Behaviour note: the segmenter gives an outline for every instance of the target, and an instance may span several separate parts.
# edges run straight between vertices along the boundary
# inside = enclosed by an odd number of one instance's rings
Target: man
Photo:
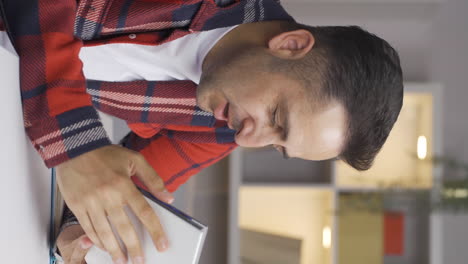
[[[126,259],[110,229],[106,216],[115,224],[134,263],[143,263],[142,254],[136,234],[123,210],[125,204],[131,208],[149,231],[158,250],[164,250],[169,244],[155,214],[145,202],[133,183],[151,191],[154,195],[167,202],[173,199],[170,193],[195,173],[226,156],[238,145],[249,147],[274,146],[283,156],[315,160],[340,158],[358,170],[368,169],[387,137],[401,110],[403,93],[402,76],[398,55],[385,41],[356,27],[310,27],[296,23],[275,0],[218,1],[210,0],[171,1],[167,0],[102,1],[90,0],[35,1],[1,0],[4,4],[5,19],[21,62],[21,84],[25,125],[29,137],[48,167],[57,167],[59,187],[67,203],[81,224],[68,227],[70,237],[64,239],[73,250],[67,250],[70,263],[80,263],[86,251],[75,250],[77,234],[86,233],[88,246],[92,242],[110,253],[116,263],[124,263]],[[96,113],[96,109],[126,120],[132,132],[121,141],[122,146],[110,144]]]

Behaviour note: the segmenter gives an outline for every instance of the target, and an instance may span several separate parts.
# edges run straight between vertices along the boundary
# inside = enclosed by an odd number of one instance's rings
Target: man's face
[[[258,64],[262,63],[251,58],[246,60],[241,57],[227,62],[223,62],[223,66],[217,67],[212,71],[203,75],[197,91],[197,98],[198,104],[203,110],[212,112],[217,119],[227,121],[229,127],[236,130],[235,140],[238,145],[245,147],[262,147],[271,145],[287,156],[311,160],[324,160],[339,156],[344,141],[346,124],[346,114],[342,105],[336,101],[324,102],[312,89],[318,90],[318,87],[310,87],[304,88],[299,82],[280,74],[260,70]]]

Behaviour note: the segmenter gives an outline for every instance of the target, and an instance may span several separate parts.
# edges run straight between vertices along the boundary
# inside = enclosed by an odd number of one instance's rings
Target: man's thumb
[[[135,175],[138,177],[154,196],[162,201],[167,203],[171,203],[174,201],[174,197],[165,187],[164,182],[161,178],[156,172],[142,156],[141,158],[136,161]]]
[[[80,239],[79,243],[81,248],[84,249],[88,249],[93,246],[93,242],[91,241],[87,235],[83,235]]]

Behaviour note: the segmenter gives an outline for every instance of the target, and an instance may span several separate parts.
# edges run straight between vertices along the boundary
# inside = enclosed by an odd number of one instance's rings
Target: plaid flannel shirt
[[[293,20],[275,0],[61,0],[0,0],[4,5],[5,17],[14,46],[20,58],[20,77],[24,124],[28,136],[48,168],[53,167],[70,159],[103,146],[111,144],[95,109],[126,120],[132,131],[122,142],[123,146],[141,152],[165,182],[169,191],[173,191],[191,175],[224,157],[234,149],[233,131],[228,129],[225,123],[217,122],[211,113],[205,112],[197,107],[195,98],[196,84],[190,81],[153,81],[141,80],[130,82],[106,82],[85,80],[78,55],[81,47],[114,43],[129,43],[145,45],[159,45],[196,32],[260,21],[283,20]],[[132,179],[141,187],[147,189],[136,179]]]

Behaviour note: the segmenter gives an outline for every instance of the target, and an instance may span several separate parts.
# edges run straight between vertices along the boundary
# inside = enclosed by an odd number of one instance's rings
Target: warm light
[[[417,148],[417,152],[418,158],[422,160],[426,158],[427,154],[427,140],[425,136],[420,136],[418,137]]]
[[[463,188],[457,188],[455,189],[451,188],[444,191],[444,195],[449,198],[456,198],[461,199],[468,198],[468,190]]]
[[[457,198],[467,198],[468,196],[468,190],[464,189],[456,189],[454,193],[454,197]]]
[[[322,240],[323,246],[325,249],[330,249],[331,245],[331,231],[330,227],[327,226],[323,228],[323,236]]]

